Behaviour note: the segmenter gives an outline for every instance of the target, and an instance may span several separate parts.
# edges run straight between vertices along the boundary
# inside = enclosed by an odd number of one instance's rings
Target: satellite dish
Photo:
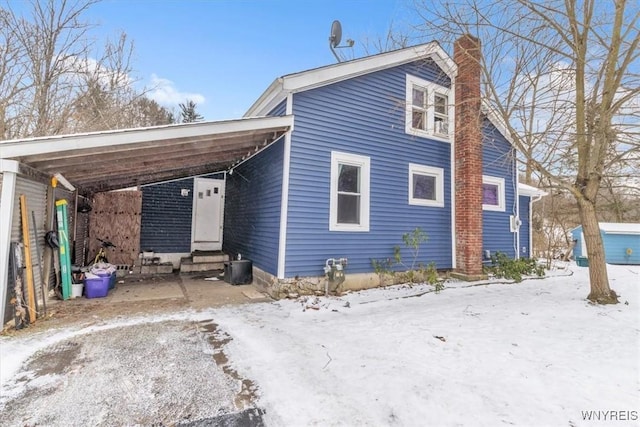
[[[339,48],[353,47],[354,41],[350,39],[347,39],[347,45],[343,46],[339,46],[342,36],[342,29],[341,24],[338,20],[334,20],[331,27],[331,31],[329,39],[330,48],[332,52],[336,58],[338,62],[341,62],[341,58],[338,55],[334,49]]]
[[[342,36],[342,29],[341,24],[338,20],[334,20],[331,27],[331,34],[329,39],[330,43],[331,48],[336,48],[340,44]]]

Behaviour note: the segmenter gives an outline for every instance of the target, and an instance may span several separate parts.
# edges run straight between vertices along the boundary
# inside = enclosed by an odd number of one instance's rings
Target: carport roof
[[[60,173],[84,195],[179,178],[223,171],[245,158],[257,152],[280,137],[293,126],[293,116],[258,117],[233,120],[169,125],[152,127],[4,141],[0,142],[0,159],[15,160],[49,176]]]

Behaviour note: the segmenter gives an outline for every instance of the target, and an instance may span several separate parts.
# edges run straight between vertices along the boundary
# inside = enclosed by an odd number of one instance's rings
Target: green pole
[[[62,283],[62,291],[63,299],[66,300],[70,298],[71,294],[71,285],[72,281],[71,276],[71,268],[69,248],[67,205],[67,201],[63,199],[56,201],[56,212],[58,227],[58,234],[60,258],[60,267]]]

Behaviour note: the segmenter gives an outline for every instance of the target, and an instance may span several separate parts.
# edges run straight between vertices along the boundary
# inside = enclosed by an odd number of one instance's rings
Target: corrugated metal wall
[[[234,174],[227,176],[226,187],[223,250],[233,256],[239,253],[245,258],[252,260],[254,265],[271,274],[277,275],[282,185],[284,136],[279,141],[275,142],[258,155],[234,169]]]
[[[292,137],[289,202],[285,277],[322,275],[325,258],[346,256],[349,260],[347,272],[373,272],[371,259],[393,258],[393,248],[397,245],[404,247],[401,236],[419,227],[429,235],[429,241],[421,247],[419,261],[423,263],[436,262],[438,268],[452,267],[450,143],[405,134],[406,78],[408,74],[449,87],[451,81],[433,61],[419,61],[386,70],[376,72],[313,90],[294,94],[293,103],[295,126]],[[332,150],[371,157],[370,232],[329,232],[330,171]],[[439,167],[445,170],[445,207],[408,205],[408,163]],[[411,258],[408,250],[402,249],[405,262]]]
[[[41,272],[40,272],[43,265],[45,222],[46,209],[47,203],[47,185],[42,183],[30,180],[22,176],[18,176],[16,181],[15,198],[13,216],[11,237],[12,241],[20,242],[24,242],[21,218],[21,210],[19,198],[21,194],[25,194],[27,201],[27,216],[29,223],[31,253],[35,291],[37,303],[41,310],[43,298]],[[36,230],[33,223],[32,212],[36,213],[35,214],[38,238],[36,241]],[[38,249],[40,254],[38,258]]]
[[[515,151],[504,137],[486,118],[483,123],[483,175],[504,178],[505,186],[505,212],[483,210],[483,250],[489,250],[492,254],[499,250],[514,259],[516,252],[516,233],[510,233],[510,215],[518,215],[516,203],[516,178],[514,173]]]

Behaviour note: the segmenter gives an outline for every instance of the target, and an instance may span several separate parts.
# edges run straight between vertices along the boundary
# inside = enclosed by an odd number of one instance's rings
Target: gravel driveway
[[[158,318],[150,322],[146,320],[101,328],[84,328],[57,333],[60,339],[48,345],[37,344],[37,336],[16,343],[16,337],[2,340],[3,359],[11,356],[7,353],[28,345],[41,347],[3,387],[0,402],[2,425],[102,426],[145,425],[167,426],[174,425],[205,426],[214,425],[241,426],[263,426],[261,409],[256,408],[253,402],[255,387],[251,381],[240,377],[230,365],[224,352],[224,346],[231,338],[219,330],[212,320],[195,320],[186,313],[183,319],[173,314],[169,320]]]

